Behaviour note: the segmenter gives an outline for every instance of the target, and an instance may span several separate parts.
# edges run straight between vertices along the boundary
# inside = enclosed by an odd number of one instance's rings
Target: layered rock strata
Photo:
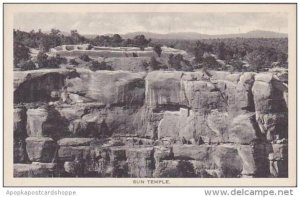
[[[14,80],[14,164],[14,176],[19,177],[29,176],[116,177],[283,177],[288,176],[288,126],[287,85],[271,73],[231,73],[215,71],[182,72],[178,71],[155,71],[147,73],[133,73],[125,71],[95,71],[81,70],[43,70],[16,72]]]

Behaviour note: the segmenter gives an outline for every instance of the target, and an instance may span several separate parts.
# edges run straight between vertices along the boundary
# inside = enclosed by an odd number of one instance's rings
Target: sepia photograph
[[[264,180],[264,184],[271,185],[278,180],[278,185],[295,184],[296,165],[295,138],[296,132],[295,111],[290,112],[289,106],[295,106],[295,100],[289,101],[297,92],[290,86],[295,84],[295,73],[296,69],[295,48],[290,45],[295,39],[296,6],[280,4],[236,5],[227,10],[225,5],[168,5],[171,10],[165,9],[166,5],[78,5],[74,4],[57,5],[41,4],[9,5],[4,8],[4,18],[7,29],[4,36],[10,41],[9,56],[9,65],[5,65],[4,71],[11,72],[11,80],[5,82],[5,93],[10,92],[4,99],[10,115],[11,124],[4,132],[4,138],[12,149],[5,154],[4,168],[11,172],[6,176],[15,181],[22,180],[25,185],[27,180],[56,180],[69,182],[80,181],[101,186],[102,182],[90,183],[94,180],[114,180],[111,186],[118,185],[147,186],[143,183],[151,180],[174,186],[176,179],[182,180],[175,185],[185,186],[184,180],[191,180],[190,185],[198,185],[203,181],[213,180],[215,185],[220,181],[237,183],[244,180],[249,183]],[[185,6],[190,9],[177,10]]]

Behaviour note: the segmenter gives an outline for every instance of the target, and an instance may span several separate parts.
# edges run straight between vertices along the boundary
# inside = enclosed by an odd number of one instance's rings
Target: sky
[[[194,32],[215,35],[220,34],[243,33],[250,31],[257,30],[273,31],[277,32],[286,33],[288,32],[288,17],[287,13],[202,13],[116,13],[44,13],[19,13],[14,16],[14,28],[25,31],[37,30],[48,31],[54,28],[58,29],[64,32],[69,32],[72,30],[77,29],[80,34],[109,34],[114,33],[123,34],[133,32],[147,32],[162,33],[187,32]]]

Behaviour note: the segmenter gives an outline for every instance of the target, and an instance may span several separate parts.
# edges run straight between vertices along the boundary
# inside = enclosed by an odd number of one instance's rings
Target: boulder
[[[204,161],[204,160],[208,161],[208,158],[213,149],[214,149],[215,145],[199,145],[201,146],[193,145],[174,145],[173,148],[174,158],[178,160],[195,160]],[[209,168],[209,166],[206,167]]]
[[[90,155],[91,147],[89,146],[60,146],[57,155],[59,160],[62,161],[73,161],[76,157],[80,157],[84,159],[87,158],[88,155]]]
[[[128,105],[141,105],[144,101],[145,90],[144,73],[133,73],[125,71],[97,71],[91,73],[91,76],[87,96],[95,100],[104,104],[109,105],[115,104],[127,106]]]
[[[194,160],[190,160],[194,168],[195,174],[196,177],[203,178],[220,178],[224,177],[223,173],[221,169],[206,169],[205,166],[205,162],[201,161]]]
[[[161,161],[164,160],[170,160],[174,158],[173,150],[172,147],[156,146],[154,150],[155,150],[154,153],[154,157],[156,165]]]
[[[207,113],[212,110],[215,109],[219,109],[221,110],[226,108],[226,105],[224,96],[220,90],[218,89],[216,85],[209,81],[182,81],[181,84],[182,85],[181,98],[182,102],[181,103],[186,105],[192,108],[193,111],[203,113]]]
[[[24,108],[15,108],[14,111],[13,119],[14,123],[13,129],[14,133],[14,138],[19,138],[23,139],[27,136],[26,127],[26,109]]]
[[[280,81],[274,77],[272,73],[260,73],[255,76],[255,80],[254,84],[252,88],[254,99],[256,114],[256,120],[259,126],[261,131],[265,134],[268,140],[271,141],[278,139],[287,138],[287,129],[288,121],[287,110],[288,112],[285,94],[287,91],[287,87]]]
[[[128,166],[128,173],[130,177],[137,177],[141,178],[152,177],[153,172],[155,168],[154,153],[154,148],[152,147],[134,147],[126,150],[126,154]]]
[[[252,88],[254,81],[255,73],[249,72],[248,72],[241,75],[240,80],[237,85],[236,88],[235,99],[236,105],[238,108],[239,109],[251,111],[253,112],[255,109],[254,103],[253,99]]]
[[[78,105],[65,105],[61,106],[57,106],[55,109],[60,113],[60,115],[70,121],[81,118],[82,115],[84,115],[85,107],[86,106]]]
[[[82,79],[80,77],[76,77],[74,78],[67,78],[65,81],[65,82],[67,89],[68,92],[71,93],[77,94],[84,95],[87,93],[88,87],[88,83],[87,83]]]
[[[66,77],[71,71],[64,69],[41,69],[43,70],[20,71],[14,71],[14,86],[15,90],[14,93],[14,103],[26,102],[49,101],[50,99],[51,92],[59,90],[64,87],[64,81]]]
[[[90,145],[94,140],[95,142],[95,138],[64,138],[62,139],[61,139],[56,143],[60,146],[86,146]]]
[[[146,80],[146,93],[145,91],[146,99],[146,105],[155,108],[160,105],[177,105],[181,103],[181,92],[180,94],[181,85],[180,81],[183,73],[182,72],[155,71],[148,73],[148,74],[145,80]]]
[[[221,112],[217,110],[212,110],[207,116],[207,125],[216,135],[220,136],[225,137],[226,133],[228,129],[229,120],[228,113],[229,112]]]
[[[189,109],[184,108],[180,108],[180,110],[178,111],[165,111],[162,120],[159,122],[158,127],[158,139],[161,139],[165,137],[170,137],[176,139],[180,139],[184,138],[188,140],[194,139],[194,136],[196,132],[195,129],[195,116],[193,111]]]
[[[174,145],[173,148],[174,158],[177,160],[190,160],[188,161],[194,160],[193,165],[197,166],[197,171],[206,170],[211,170],[215,169],[222,173],[222,176],[227,177],[237,177],[241,173],[243,164],[242,159],[238,153],[237,149],[233,146],[229,145],[202,145],[198,146],[192,145]]]
[[[284,97],[284,93],[285,91],[286,93],[287,89],[283,84],[283,83],[273,77],[272,73],[260,73],[255,76],[255,81],[252,88],[253,96],[254,98],[255,110],[260,113],[276,113],[283,112],[287,111],[286,104]]]
[[[126,149],[123,147],[112,147],[111,146],[109,155],[110,163],[110,167],[112,170],[111,176],[114,177],[128,177],[128,164],[126,160]]]
[[[249,144],[254,140],[260,137],[260,131],[256,122],[255,121],[255,114],[253,113],[247,113],[239,115],[233,119],[228,128],[229,128],[228,133],[229,131],[229,141],[232,142],[242,144]]]
[[[266,114],[257,112],[256,116],[256,120],[259,126],[261,131],[266,135],[267,140],[272,141],[280,139],[287,138],[288,136],[288,116],[287,112],[273,113],[268,113]]]
[[[269,160],[287,160],[288,158],[288,144],[272,144],[272,149],[269,154]]]
[[[229,145],[220,145],[215,148],[211,154],[213,159],[214,164],[218,167],[216,168],[221,172],[223,177],[238,177],[241,173],[243,169],[243,163],[242,159],[238,153],[238,151],[235,146]]]
[[[50,107],[46,108],[28,109],[27,114],[27,132],[28,136],[33,137],[50,137],[56,140],[64,136],[68,135],[68,129],[69,121],[64,117],[62,117],[60,113],[53,107]]]
[[[258,177],[267,177],[269,174],[269,169],[268,152],[268,147],[269,145],[264,142],[254,142],[253,144],[249,145],[239,145],[238,148],[238,152],[243,162],[243,170],[241,174],[244,175]]]
[[[271,160],[270,163],[270,173],[272,177],[285,178],[289,177],[288,176],[288,160]]]
[[[55,158],[57,150],[57,146],[55,142],[51,138],[47,137],[29,137],[27,138],[26,139],[26,148],[28,156],[30,161],[43,162],[47,163],[48,162],[53,162]]]
[[[46,109],[42,108],[37,108],[39,109],[28,109],[27,114],[27,132],[28,136],[35,137],[40,137],[44,136],[43,131],[43,125],[46,121],[48,117],[48,112]]]
[[[168,111],[164,113],[163,119],[159,122],[158,127],[158,139],[160,139],[164,137],[169,137],[178,138],[179,136],[179,130],[180,128],[178,120],[180,119],[180,115],[179,112],[175,111],[175,112]]]
[[[192,163],[188,161],[176,160],[162,160],[164,161],[159,162],[153,174],[153,177],[160,178],[186,178],[193,177],[197,176],[195,174],[194,168]]]
[[[51,177],[55,176],[56,164],[54,163],[41,163],[35,162],[31,164],[15,164],[13,165],[14,171],[14,177]]]
[[[14,163],[24,163],[28,161],[28,157],[26,151],[26,143],[24,139],[14,139],[13,150],[13,155]]]

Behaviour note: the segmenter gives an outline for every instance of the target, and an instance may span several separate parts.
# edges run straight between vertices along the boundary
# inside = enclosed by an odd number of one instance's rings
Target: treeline
[[[237,38],[235,39],[205,39],[200,41],[184,40],[152,40],[152,44],[159,43],[171,47],[188,51],[188,52],[194,56],[194,64],[197,64],[196,67],[208,67],[212,69],[239,71],[255,71],[257,72],[265,70],[273,66],[288,67],[288,39],[284,38],[280,39],[276,38]],[[221,60],[225,63],[221,64],[216,61],[217,59]],[[249,64],[248,68],[244,66],[247,62]]]
[[[256,38],[204,39],[199,41],[189,40],[176,40],[148,39],[143,35],[138,35],[131,39],[124,39],[118,33],[110,36],[106,35],[102,35],[91,38],[88,38],[78,33],[77,30],[72,30],[69,35],[64,35],[59,29],[52,29],[49,33],[45,33],[40,30],[27,32],[14,30],[14,66],[22,70],[28,70],[38,68],[58,68],[60,64],[66,62],[66,59],[59,57],[49,57],[45,54],[52,48],[62,45],[85,44],[90,44],[96,46],[125,47],[138,47],[142,50],[148,46],[152,46],[159,58],[162,52],[161,46],[164,45],[170,47],[184,50],[188,52],[192,58],[184,59],[187,58],[180,55],[170,55],[168,59],[168,66],[164,65],[153,59],[148,64],[143,65],[151,70],[164,69],[186,70],[187,71],[203,68],[218,70],[239,71],[253,71],[258,72],[266,70],[273,66],[288,67],[288,38]],[[30,48],[35,48],[39,50],[38,59],[32,60],[30,56]],[[94,64],[93,68],[101,68],[106,66]]]
[[[93,38],[88,38],[84,36],[79,34],[77,30],[71,30],[70,35],[64,35],[60,30],[56,29],[52,29],[49,33],[42,32],[41,30],[35,31],[26,32],[18,30],[13,30],[14,38],[14,67],[23,70],[29,70],[36,69],[36,65],[40,68],[59,68],[59,63],[66,62],[66,59],[59,57],[49,57],[45,54],[52,48],[62,45],[87,44],[91,44],[95,46],[102,46],[125,47],[139,47],[142,51],[146,47],[151,43],[151,39],[146,39],[145,35],[138,35],[131,39],[123,39],[119,34],[115,34],[111,36],[106,36],[104,35]],[[39,50],[38,58],[33,61],[30,57],[30,48],[34,48]]]
[[[31,48],[38,48],[46,53],[51,48],[62,45],[86,44],[87,43],[97,46],[102,46],[125,47],[138,47],[142,49],[142,50],[150,44],[151,39],[146,39],[145,35],[138,35],[131,39],[123,39],[119,34],[115,34],[111,36],[104,35],[98,36],[94,38],[88,38],[78,33],[77,30],[71,30],[70,35],[64,35],[60,30],[56,29],[51,29],[50,33],[45,33],[40,30],[36,32],[33,30],[29,32],[26,32],[18,30],[14,30],[14,42],[18,43]]]
[[[71,30],[70,35],[66,35],[62,34],[60,30],[56,29],[52,29],[49,33],[42,32],[41,30],[35,31],[33,30],[29,32],[19,31],[21,30],[14,30],[14,42],[31,48],[39,48],[41,51],[46,52],[50,50],[48,49],[61,45],[78,44],[89,43],[89,39],[86,38],[78,33],[77,30]]]
[[[111,36],[104,35],[98,36],[97,36],[89,41],[93,45],[98,46],[102,46],[121,47],[139,47],[142,51],[146,47],[151,43],[151,39],[145,39],[147,38],[143,35],[138,35],[136,36],[132,39],[123,39],[119,34],[115,34]]]

